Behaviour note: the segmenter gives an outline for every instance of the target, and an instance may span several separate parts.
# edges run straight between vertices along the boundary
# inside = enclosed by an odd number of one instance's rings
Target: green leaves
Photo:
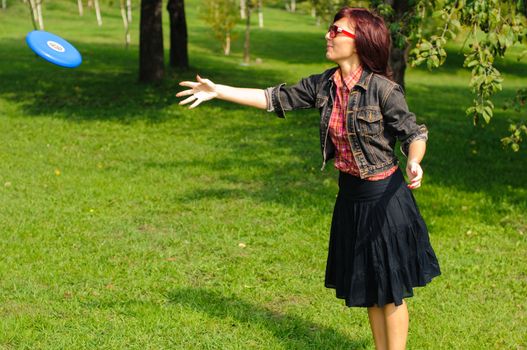
[[[466,110],[467,115],[472,117],[475,125],[482,119],[487,123],[492,120],[494,107],[491,101],[491,97],[502,88],[503,79],[500,73],[494,66],[495,57],[504,55],[507,49],[520,42],[527,42],[525,20],[521,15],[515,12],[516,5],[514,1],[482,0],[461,0],[456,2],[446,1],[436,3],[441,8],[434,8],[431,17],[440,20],[441,35],[432,35],[429,39],[420,37],[414,49],[410,51],[411,64],[415,66],[426,62],[428,69],[439,67],[445,61],[446,53],[443,47],[447,40],[455,37],[456,33],[463,27],[469,29],[471,42],[469,50],[465,55],[464,67],[471,69],[472,76],[469,85],[475,95],[473,105]],[[503,139],[515,146],[521,139],[521,128],[517,128],[511,137]]]
[[[440,0],[432,1],[416,0],[411,2],[411,8],[403,15],[379,0],[375,0],[371,3],[388,21],[395,48],[405,48],[408,41],[413,40],[416,44],[409,52],[409,65],[414,66],[425,64],[429,70],[440,67],[445,62],[447,54],[445,48],[447,42],[455,38],[460,31],[467,32],[468,49],[465,53],[464,67],[471,69],[471,79],[469,85],[474,95],[473,105],[466,109],[467,115],[472,117],[475,125],[482,119],[488,124],[492,119],[494,107],[491,101],[492,96],[502,89],[503,79],[499,70],[494,67],[495,57],[503,57],[507,50],[517,44],[527,45],[527,28],[525,16],[521,11],[525,11],[524,4],[516,0]],[[435,27],[435,33],[426,34],[431,27]],[[520,57],[527,56],[527,49]],[[517,136],[514,140],[520,140]]]
[[[516,152],[519,150],[522,139],[522,134],[527,136],[527,125],[524,120],[520,123],[516,124],[510,124],[509,131],[512,133],[507,137],[502,138],[501,141],[504,147],[510,145],[511,149]],[[517,90],[515,98],[512,99],[506,102],[503,108],[505,109],[512,109],[519,113],[524,107],[527,103],[527,88],[522,88]]]
[[[509,128],[511,135],[507,137],[501,138],[502,145],[505,147],[510,145],[511,149],[515,152],[519,151],[520,147],[520,143],[522,142],[522,135],[527,136],[527,124],[511,124]]]
[[[426,62],[428,69],[437,68],[445,62],[447,54],[443,47],[446,43],[446,39],[441,36],[432,36],[430,41],[423,39],[418,43],[414,49],[410,51],[411,61],[411,65],[414,66],[418,65],[424,62]]]
[[[431,15],[431,17],[438,20],[441,27],[436,29],[441,30],[441,35],[432,35],[428,40],[421,35],[414,49],[410,51],[410,64],[413,66],[419,65],[426,62],[428,69],[437,68],[444,63],[447,55],[444,46],[449,38],[452,39],[456,37],[456,31],[459,31],[460,27],[460,22],[454,18],[456,9],[455,7],[450,5],[443,7],[438,4],[439,9],[434,9]]]

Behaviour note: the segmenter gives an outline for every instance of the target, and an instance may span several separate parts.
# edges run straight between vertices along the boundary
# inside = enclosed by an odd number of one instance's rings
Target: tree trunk
[[[259,24],[259,28],[263,28],[264,26],[263,8],[263,0],[258,0],[258,12]]]
[[[231,38],[230,32],[229,30],[226,34],[225,42],[224,47],[224,55],[228,56],[230,54]]]
[[[125,0],[121,0],[120,2],[120,6],[121,14],[125,31],[125,47],[128,48],[130,44],[130,35],[128,18],[126,13],[126,9]]]
[[[44,25],[42,13],[42,0],[37,0],[36,9],[37,7],[37,17],[40,30],[45,30]]]
[[[245,40],[244,47],[244,64],[248,65],[250,62],[250,14],[251,12],[249,6],[246,6],[246,12],[245,10],[246,20]]]
[[[99,1],[100,0],[94,0],[95,9],[96,15],[98,26],[102,26],[102,18],[100,10]]]
[[[240,18],[242,19],[246,19],[246,12],[247,0],[240,0]]]
[[[397,48],[392,46],[390,58],[390,62],[389,62],[392,72],[393,76],[392,77],[395,82],[401,85],[404,89],[405,85],[404,76],[405,76],[405,72],[407,65],[407,58],[408,46],[404,49]]]
[[[132,23],[132,4],[131,0],[126,0],[127,16],[127,21],[129,25]]]
[[[30,9],[31,14],[31,18],[34,29],[35,30],[37,30],[37,20],[36,7],[35,0],[29,0],[28,4]]]
[[[189,65],[187,43],[187,28],[184,7],[184,0],[169,0],[167,6],[167,10],[169,14],[170,22],[170,66],[180,69],[188,69]]]
[[[407,62],[409,45],[407,42],[402,49],[394,46],[395,39],[394,41],[392,37],[392,45],[390,59],[389,63],[392,71],[394,81],[402,86],[404,90],[405,84],[404,78]],[[404,17],[408,16],[409,12],[412,11],[411,4],[410,6],[408,0],[385,0],[385,4],[391,5],[395,13],[395,21],[399,22],[403,20]],[[389,23],[386,24],[389,26]]]
[[[162,0],[141,0],[140,28],[140,42],[139,65],[139,81],[144,82],[153,82],[161,80],[164,74],[164,55],[163,44],[162,21]]]
[[[82,0],[78,0],[77,3],[78,3],[78,7],[79,15],[82,16],[83,16],[83,7]]]
[[[291,12],[296,12],[296,0],[291,0]]]
[[[7,5],[6,4],[6,0],[2,0],[2,9],[6,9]]]

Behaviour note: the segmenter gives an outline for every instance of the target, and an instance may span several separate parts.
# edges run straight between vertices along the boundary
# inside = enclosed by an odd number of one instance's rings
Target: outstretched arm
[[[185,81],[179,83],[179,85],[191,88],[180,92],[176,94],[177,97],[190,96],[178,104],[183,105],[193,102],[189,109],[193,108],[205,101],[210,100],[215,98],[261,109],[267,109],[267,99],[263,89],[243,88],[232,87],[225,85],[215,84],[208,79],[204,79],[197,75],[197,82]]]

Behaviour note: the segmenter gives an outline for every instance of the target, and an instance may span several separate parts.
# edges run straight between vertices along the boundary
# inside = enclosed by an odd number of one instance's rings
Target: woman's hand
[[[184,96],[193,95],[182,101],[178,104],[183,105],[194,101],[194,103],[188,108],[191,109],[197,106],[202,102],[216,98],[218,94],[216,86],[213,82],[208,79],[203,79],[197,74],[197,82],[184,81],[179,83],[180,86],[190,87],[191,89],[182,91],[176,94],[176,97],[180,97]]]
[[[421,182],[423,175],[423,171],[419,163],[415,161],[408,161],[407,163],[406,170],[408,178],[410,182],[411,183],[406,186],[411,189],[415,189],[421,186]]]

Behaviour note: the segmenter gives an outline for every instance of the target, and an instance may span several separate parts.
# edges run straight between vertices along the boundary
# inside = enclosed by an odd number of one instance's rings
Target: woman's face
[[[327,42],[326,55],[327,58],[332,61],[338,63],[346,61],[352,59],[352,57],[357,55],[355,44],[355,39],[348,36],[343,33],[338,33],[333,39],[330,36],[329,30],[325,36]],[[349,18],[342,18],[333,23],[333,24],[351,33],[355,34],[354,23],[350,23]]]

